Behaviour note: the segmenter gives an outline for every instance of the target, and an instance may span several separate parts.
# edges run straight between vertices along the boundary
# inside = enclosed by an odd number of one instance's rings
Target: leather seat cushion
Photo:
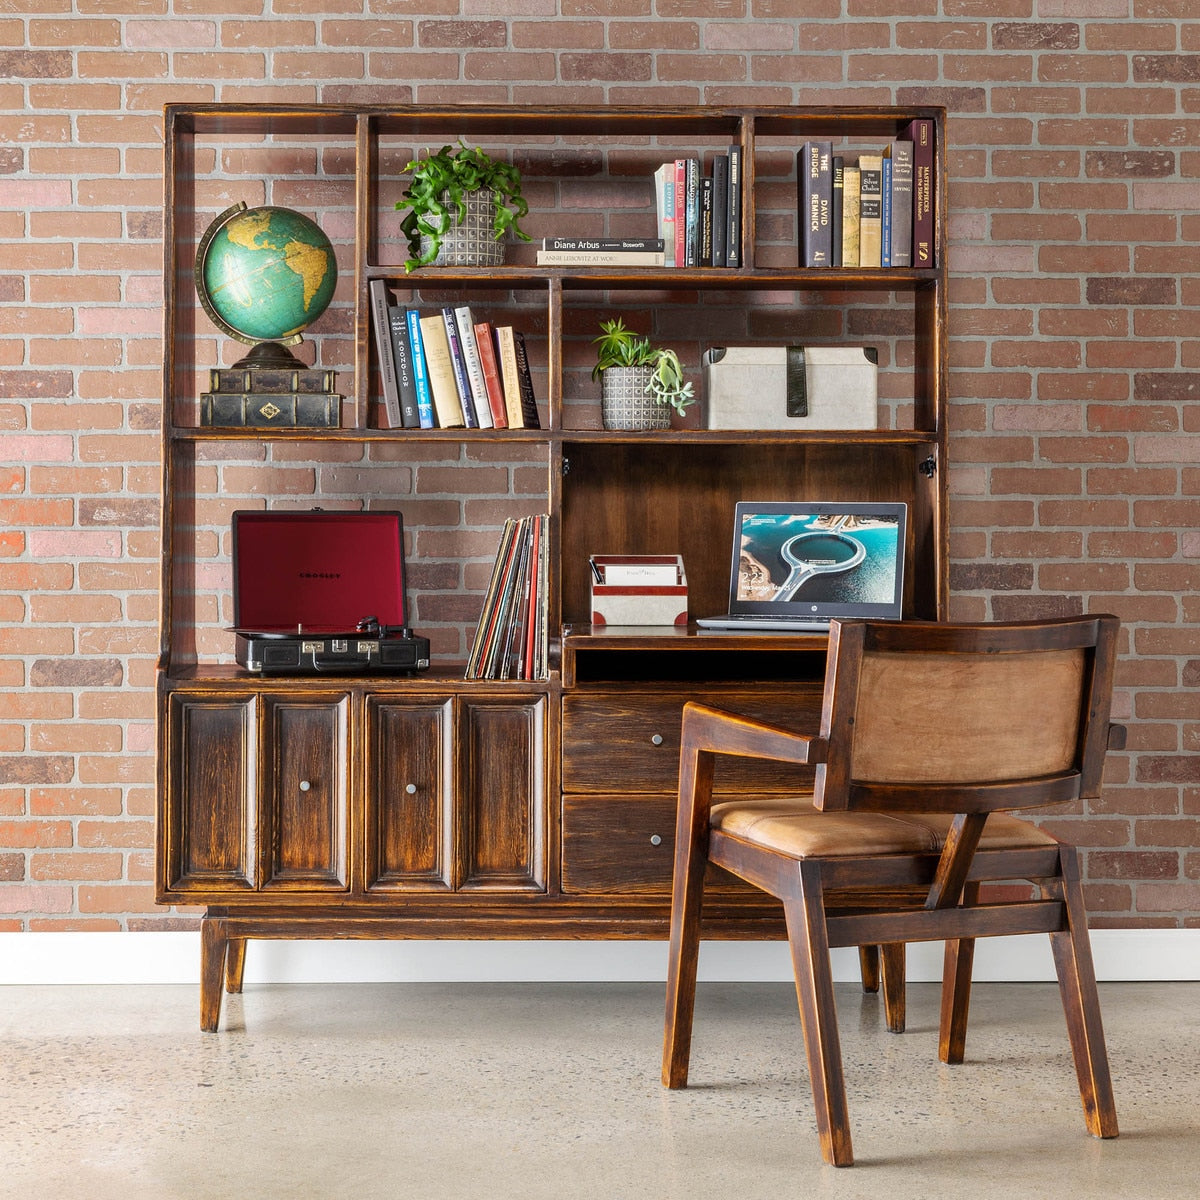
[[[855,812],[818,812],[808,797],[739,800],[713,804],[709,826],[726,834],[794,858],[904,854],[941,851],[953,817],[947,814]],[[1054,838],[1029,822],[1003,813],[990,813],[978,848],[987,850],[1043,848],[1057,844]]]

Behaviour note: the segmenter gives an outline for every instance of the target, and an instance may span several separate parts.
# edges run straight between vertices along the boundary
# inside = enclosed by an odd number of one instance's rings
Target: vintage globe
[[[294,344],[302,331],[320,317],[332,300],[337,276],[336,261],[331,242],[317,224],[299,212],[276,206],[248,208],[243,202],[218,216],[204,233],[197,254],[195,280],[202,306],[218,328],[228,335],[251,344],[266,341]]]

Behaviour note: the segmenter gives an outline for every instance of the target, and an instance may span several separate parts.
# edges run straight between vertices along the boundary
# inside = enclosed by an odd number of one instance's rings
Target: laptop
[[[729,613],[697,620],[698,626],[707,629],[755,631],[827,632],[832,618],[901,619],[907,506],[902,503],[762,502],[741,501],[736,504],[730,576]]]

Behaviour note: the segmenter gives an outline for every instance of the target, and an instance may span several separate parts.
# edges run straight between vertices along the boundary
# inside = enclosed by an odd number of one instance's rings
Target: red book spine
[[[478,322],[473,327],[481,366],[483,373],[490,408],[495,428],[508,428],[508,419],[505,398],[497,357],[495,353],[492,328],[489,322]]]
[[[912,267],[931,269],[937,265],[934,241],[934,122],[929,119],[913,119],[904,132],[904,137],[913,143],[912,223],[913,228]]]
[[[687,159],[675,159],[674,218],[674,236],[675,266],[680,267],[686,266],[687,259]]]

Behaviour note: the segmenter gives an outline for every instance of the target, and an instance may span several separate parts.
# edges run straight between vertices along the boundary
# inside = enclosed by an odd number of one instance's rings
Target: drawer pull
[[[658,746],[663,745],[663,738],[661,734],[653,734],[650,740],[653,745]]]
[[[302,792],[308,792],[312,786],[309,780],[305,779],[300,781],[299,786],[299,790]]]
[[[414,783],[410,783],[405,786],[405,792],[410,795],[414,795],[417,791],[417,787]]]
[[[650,844],[654,846],[658,846],[662,844],[662,839],[661,835],[655,834],[650,836]]]

